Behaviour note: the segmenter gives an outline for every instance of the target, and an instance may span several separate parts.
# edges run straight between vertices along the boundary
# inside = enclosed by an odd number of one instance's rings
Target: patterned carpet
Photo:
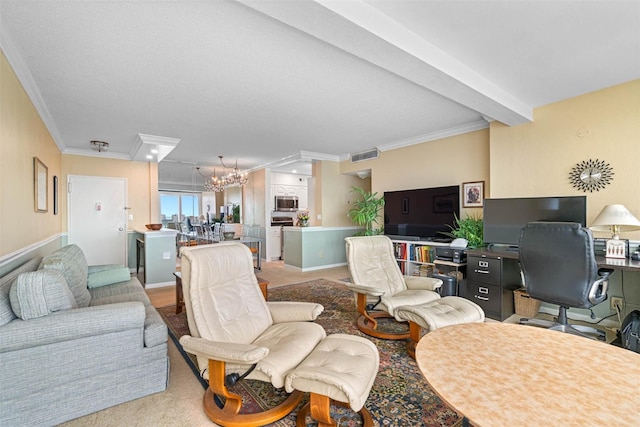
[[[414,360],[408,356],[405,347],[406,341],[381,340],[362,334],[355,326],[357,315],[353,294],[344,285],[326,280],[314,280],[307,282],[269,289],[269,301],[308,301],[322,304],[325,310],[316,321],[325,328],[327,334],[340,332],[364,336],[372,341],[378,347],[380,354],[380,368],[366,405],[371,413],[375,426],[462,426],[462,418],[440,400],[431,390],[419,371]],[[268,408],[285,398],[284,392],[276,390],[270,385],[262,382],[245,380],[236,385],[233,391],[243,396],[244,404],[249,412],[262,408]],[[158,309],[168,326],[172,338],[197,376],[198,375],[193,356],[183,352],[177,340],[181,335],[189,333],[185,312],[175,315],[175,305]],[[332,410],[332,416],[340,426],[357,426],[361,424],[358,416],[348,409],[335,406]],[[272,426],[295,426],[295,411]],[[314,425],[309,419],[309,426]]]

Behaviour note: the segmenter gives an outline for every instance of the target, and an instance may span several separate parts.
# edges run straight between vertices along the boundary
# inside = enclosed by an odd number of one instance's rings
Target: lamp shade
[[[640,221],[626,208],[621,204],[613,204],[609,205],[606,205],[590,226],[590,229],[596,231],[611,231],[615,234],[628,231],[640,230]]]

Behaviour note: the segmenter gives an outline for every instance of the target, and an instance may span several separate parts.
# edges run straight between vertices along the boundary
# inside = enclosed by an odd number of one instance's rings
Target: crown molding
[[[480,120],[474,122],[434,132],[425,134],[407,139],[380,145],[377,148],[381,151],[388,151],[409,146],[440,139],[467,133],[474,131],[488,128],[489,126],[488,122],[484,120]]]
[[[14,43],[5,26],[0,25],[0,47],[27,95],[36,109],[54,141],[61,152],[65,152],[65,147],[60,134],[55,124],[41,95],[37,85],[29,69]]]
[[[90,157],[103,158],[107,158],[121,160],[133,160],[130,156],[125,154],[119,153],[115,153],[107,151],[98,152],[91,150],[78,149],[74,148],[71,148],[64,150],[62,154],[75,155]]]

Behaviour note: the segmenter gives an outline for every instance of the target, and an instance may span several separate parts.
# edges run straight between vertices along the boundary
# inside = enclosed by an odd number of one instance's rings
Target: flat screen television
[[[384,208],[384,230],[386,235],[405,237],[412,240],[450,241],[451,239],[440,233],[452,231],[450,227],[455,225],[455,217],[460,215],[460,195],[459,185],[451,186],[384,192],[385,203]]]
[[[541,221],[570,222],[576,222],[586,227],[586,196],[570,196],[568,197],[544,197],[485,199],[483,210],[483,237],[485,245],[492,245],[497,244],[518,247],[521,228],[529,222]]]

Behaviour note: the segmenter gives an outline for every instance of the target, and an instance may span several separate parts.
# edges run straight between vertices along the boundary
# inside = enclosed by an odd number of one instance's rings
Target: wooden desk
[[[430,332],[421,339],[416,348],[416,363],[434,391],[447,403],[475,426],[625,426],[638,425],[640,401],[637,392],[640,381],[640,354],[597,341],[536,327],[498,323],[474,323],[446,327]]]
[[[630,258],[620,259],[605,258],[604,256],[596,256],[596,260],[598,267],[603,268],[610,268],[619,270],[640,272],[640,261],[631,260]]]
[[[599,268],[610,268],[620,270],[640,272],[640,261],[631,260],[630,258],[622,259],[617,259],[607,258],[603,256],[596,256],[596,261]],[[473,249],[467,249],[466,251],[467,255],[474,255],[478,256],[489,255],[499,256],[504,258],[515,259],[519,259],[519,254],[518,250],[508,250],[497,248],[488,248]]]
[[[181,313],[184,306],[185,305],[183,295],[182,280],[181,273],[182,272],[178,271],[173,273],[176,279],[176,314]],[[261,279],[257,277],[258,283],[265,300],[267,300],[268,296],[268,286],[269,282],[265,280]]]

